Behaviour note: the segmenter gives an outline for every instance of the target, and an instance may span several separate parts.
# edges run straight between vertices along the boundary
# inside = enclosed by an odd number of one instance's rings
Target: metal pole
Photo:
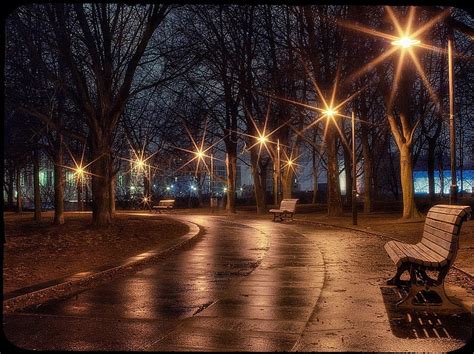
[[[213,207],[213,154],[211,154],[210,157],[210,183],[209,187],[210,191],[210,205],[212,209]]]
[[[281,190],[281,175],[280,156],[280,143],[278,138],[277,141],[277,185],[277,204],[277,209],[279,204],[281,200],[280,192]]]
[[[355,116],[353,111],[352,113],[352,223],[353,225],[357,225],[357,189],[356,180],[357,182],[356,175],[356,156],[355,133]]]
[[[456,165],[456,150],[455,133],[454,110],[454,95],[453,72],[453,58],[452,37],[452,33],[449,34],[450,39],[448,39],[448,47],[449,83],[450,117],[450,153],[451,175],[450,198],[450,204],[457,204],[457,190]]]

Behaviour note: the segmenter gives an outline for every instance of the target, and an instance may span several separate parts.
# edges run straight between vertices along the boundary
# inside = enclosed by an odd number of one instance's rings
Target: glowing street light
[[[420,40],[409,38],[411,37],[405,36],[391,42],[391,44],[397,46],[401,47],[405,49],[409,48],[413,46],[419,45],[421,43]]]
[[[199,150],[195,152],[196,157],[202,160],[205,156],[204,152],[200,149]]]
[[[135,165],[138,170],[143,170],[145,166],[145,163],[143,159],[139,158],[138,157],[136,161],[135,159]]]
[[[260,144],[263,145],[267,143],[269,141],[267,136],[263,135],[260,135],[257,139]]]
[[[330,107],[325,110],[322,111],[323,115],[328,116],[326,117],[333,119],[334,121],[334,117],[338,114],[337,110],[336,110],[331,107]]]
[[[85,174],[84,168],[81,166],[77,166],[75,169],[75,170],[74,174],[76,175],[78,179],[82,179],[84,176],[84,172]]]

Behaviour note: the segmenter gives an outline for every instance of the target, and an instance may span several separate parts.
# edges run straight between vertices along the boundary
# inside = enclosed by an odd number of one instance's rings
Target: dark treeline
[[[19,7],[7,17],[5,29],[5,91],[4,188],[9,206],[14,204],[13,190],[19,191],[19,175],[28,163],[35,166],[35,219],[41,219],[40,187],[37,181],[39,152],[44,152],[54,164],[54,223],[63,224],[64,174],[65,168],[83,160],[92,181],[93,223],[99,227],[112,222],[115,206],[116,174],[132,150],[150,158],[146,162],[150,173],[144,175],[145,189],[150,189],[151,175],[179,168],[190,155],[181,149],[194,150],[188,132],[198,141],[227,157],[227,210],[235,213],[235,183],[238,160],[250,164],[258,213],[265,212],[267,174],[271,172],[274,183],[274,201],[278,202],[277,187],[279,177],[278,154],[284,162],[298,156],[306,156],[311,161],[316,195],[319,176],[322,170],[327,176],[328,215],[341,215],[343,205],[352,201],[342,199],[338,176],[345,173],[346,189],[351,191],[351,113],[355,114],[358,170],[364,181],[364,211],[370,212],[376,199],[386,194],[403,201],[403,217],[408,218],[419,216],[414,202],[413,167],[421,158],[426,158],[430,196],[434,198],[435,171],[449,165],[449,111],[447,42],[450,37],[454,44],[455,115],[458,126],[458,152],[462,166],[463,156],[473,155],[473,113],[472,16],[464,10],[435,7],[225,5],[134,5],[102,4],[36,4]],[[393,47],[391,37],[383,38],[379,33],[398,36],[397,23],[405,29],[411,23],[411,34],[420,28],[419,39],[431,47],[405,50]],[[295,170],[283,162],[281,171],[281,198],[291,197]],[[339,105],[336,116],[332,119],[324,112]],[[259,144],[256,138],[270,133],[267,144]],[[198,170],[197,179],[202,182],[206,172]],[[21,194],[17,192],[17,208],[21,210]]]

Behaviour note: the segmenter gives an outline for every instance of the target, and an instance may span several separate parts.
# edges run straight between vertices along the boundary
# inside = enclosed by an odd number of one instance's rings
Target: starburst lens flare
[[[262,135],[263,136],[259,136],[258,139],[259,143],[262,144],[266,144],[264,143],[268,142],[268,138],[267,137]]]
[[[403,48],[409,48],[416,45],[420,44],[420,40],[413,39],[409,37],[403,37],[399,39],[391,42],[393,44],[391,45],[399,46]]]
[[[80,166],[75,169],[75,174],[76,174],[78,178],[82,178],[84,174],[84,169]]]
[[[327,109],[322,111],[323,114],[330,118],[334,119],[334,116],[338,114],[339,113],[335,110],[331,108],[329,108]]]
[[[203,151],[201,150],[197,150],[199,151],[195,152],[195,154],[199,159],[203,159],[203,158],[205,155]]]
[[[136,165],[138,169],[143,169],[143,168],[145,164],[143,160],[142,159],[138,159],[136,162]]]

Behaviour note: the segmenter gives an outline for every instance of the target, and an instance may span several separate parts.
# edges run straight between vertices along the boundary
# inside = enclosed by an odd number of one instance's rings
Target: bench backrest
[[[290,212],[294,212],[296,207],[296,204],[299,199],[283,199],[281,202],[280,206],[280,210],[285,210]]]
[[[440,255],[448,260],[448,266],[450,266],[455,260],[459,244],[459,233],[461,228],[462,222],[470,218],[471,214],[471,209],[469,206],[449,205],[435,205],[428,212],[425,222],[423,235],[421,243],[427,247],[432,251]]]
[[[174,206],[175,200],[160,200],[158,205],[163,206]]]

